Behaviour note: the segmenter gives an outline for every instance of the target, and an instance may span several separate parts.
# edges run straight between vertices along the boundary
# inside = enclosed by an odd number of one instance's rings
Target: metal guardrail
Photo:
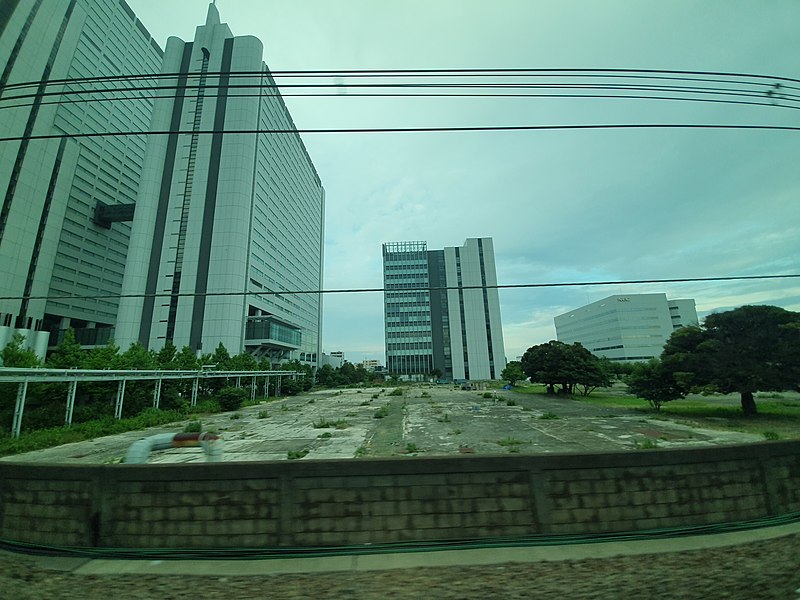
[[[264,377],[264,395],[267,395],[270,379],[275,377],[275,393],[279,397],[282,378],[288,377],[295,378],[302,373],[290,371],[228,371],[196,370],[190,371],[174,370],[105,370],[0,368],[0,383],[14,383],[18,384],[14,415],[11,431],[13,437],[19,437],[22,423],[28,386],[32,383],[68,383],[65,418],[65,426],[71,426],[75,399],[78,384],[82,382],[118,382],[115,406],[115,419],[121,419],[126,385],[127,381],[154,381],[153,407],[159,408],[162,384],[163,380],[189,380],[193,381],[190,406],[196,406],[200,379],[235,378],[237,382],[237,387],[241,387],[242,378],[250,378],[251,400],[255,400],[257,389],[257,380]]]

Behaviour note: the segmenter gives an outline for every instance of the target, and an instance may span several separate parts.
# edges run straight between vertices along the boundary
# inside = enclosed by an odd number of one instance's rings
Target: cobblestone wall
[[[72,546],[203,548],[313,546],[547,534],[614,532],[729,522],[800,511],[800,442],[781,442],[738,447],[577,455],[377,459],[164,465],[47,466],[0,462],[0,538],[11,541]]]

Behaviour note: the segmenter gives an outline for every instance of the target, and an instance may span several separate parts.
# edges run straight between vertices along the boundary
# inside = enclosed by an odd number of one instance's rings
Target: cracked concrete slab
[[[336,459],[360,457],[413,456],[445,456],[463,453],[482,455],[512,453],[528,454],[600,452],[736,444],[763,441],[761,436],[739,432],[705,429],[667,420],[647,417],[632,411],[597,406],[568,399],[524,395],[506,391],[491,392],[484,398],[484,392],[464,391],[445,386],[406,387],[402,396],[389,395],[391,389],[327,390],[265,402],[230,413],[200,416],[204,431],[215,431],[225,440],[224,461],[256,461],[285,460],[294,455],[308,459]],[[121,434],[3,458],[12,461],[64,463],[119,463],[132,442],[156,433],[179,432],[191,419],[174,425]],[[201,448],[178,448],[151,453],[150,463],[204,462],[205,458]]]

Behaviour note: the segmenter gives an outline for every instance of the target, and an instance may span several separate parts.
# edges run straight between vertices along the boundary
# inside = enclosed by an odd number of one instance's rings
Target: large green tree
[[[529,377],[531,382],[538,382],[546,385],[548,394],[556,394],[556,386],[560,386],[558,394],[572,394],[576,385],[584,386],[583,392],[585,396],[597,387],[610,384],[610,380],[608,375],[599,364],[599,359],[593,355],[578,342],[569,345],[559,341],[552,340],[544,344],[534,346],[528,349],[523,356],[521,362],[524,373]]]
[[[704,321],[702,328],[684,328],[673,333],[665,346],[662,358],[664,368],[669,371],[684,390],[729,393],[739,393],[744,414],[749,416],[757,414],[754,393],[758,391],[800,390],[800,314],[773,306],[744,306],[733,310],[709,315]]]

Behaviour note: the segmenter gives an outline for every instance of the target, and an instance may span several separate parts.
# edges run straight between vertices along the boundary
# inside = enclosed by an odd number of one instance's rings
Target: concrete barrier
[[[0,538],[8,541],[76,547],[202,548],[318,546],[548,534],[605,533],[741,521],[800,511],[800,442],[774,442],[756,445],[603,454],[335,460],[200,464],[71,466],[0,462]]]

